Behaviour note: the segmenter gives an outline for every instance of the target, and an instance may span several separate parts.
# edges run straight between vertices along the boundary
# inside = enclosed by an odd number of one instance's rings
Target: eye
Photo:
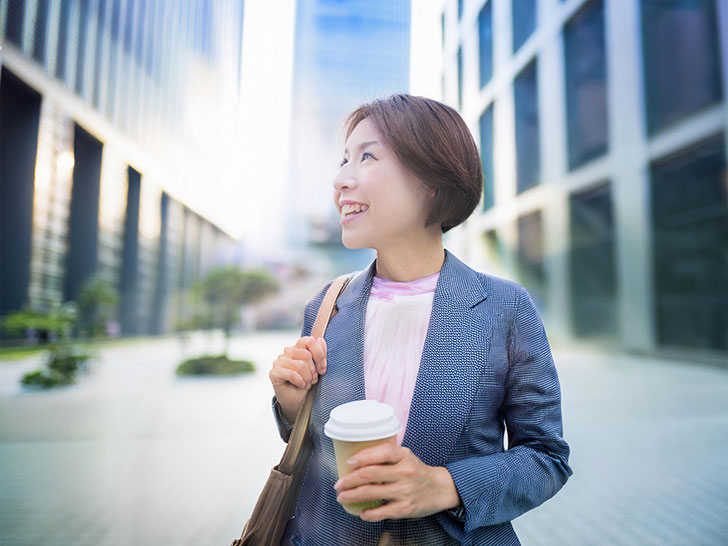
[[[371,153],[367,152],[364,152],[362,155],[362,161],[367,155],[371,158],[375,158],[374,157]]]
[[[342,167],[343,165],[347,163],[347,162],[346,158],[343,158],[339,165],[339,167]]]

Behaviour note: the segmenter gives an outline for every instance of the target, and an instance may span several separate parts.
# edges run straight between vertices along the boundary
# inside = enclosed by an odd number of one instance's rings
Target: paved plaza
[[[173,370],[181,358],[223,346],[221,339],[197,335],[184,347],[174,338],[141,341],[99,350],[99,357],[76,385],[45,392],[24,392],[17,382],[24,372],[37,367],[40,357],[0,363],[0,545],[23,546],[51,543],[63,546],[225,546],[239,534],[271,467],[283,452],[269,407],[272,390],[267,375],[272,362],[285,346],[295,342],[298,331],[242,335],[231,342],[230,355],[255,361],[259,370],[244,377],[204,379],[176,378]],[[562,385],[565,436],[573,451],[570,462],[575,474],[557,496],[513,522],[523,545],[727,545],[728,537],[728,370],[686,362],[562,350],[554,352]]]

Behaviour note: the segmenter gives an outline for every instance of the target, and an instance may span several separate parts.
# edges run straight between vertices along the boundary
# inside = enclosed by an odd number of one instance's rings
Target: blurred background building
[[[394,93],[408,92],[410,37],[410,0],[353,0],[334,2],[327,0],[297,0],[296,9],[291,116],[291,157],[286,219],[287,235],[286,243],[291,252],[310,257],[315,256],[333,276],[366,267],[375,257],[375,252],[369,249],[347,249],[342,245],[340,220],[333,202],[333,180],[343,155],[344,139],[341,133],[345,116],[362,103]]]
[[[480,210],[448,240],[474,267],[519,280],[528,288],[547,323],[551,337],[654,354],[686,355],[725,363],[728,344],[728,179],[726,172],[728,109],[724,95],[728,84],[728,3],[717,0],[446,0],[417,33],[427,40],[440,29],[442,71],[418,76],[427,88],[460,111],[480,144],[485,174],[485,191]]]
[[[76,299],[84,282],[94,274],[117,285],[120,295],[119,319],[122,333],[158,333],[170,331],[182,301],[175,295],[215,265],[240,261],[236,243],[216,206],[227,198],[224,184],[241,183],[235,145],[239,144],[243,1],[176,2],[169,0],[4,0],[0,3],[2,163],[0,197],[0,316],[27,305],[46,311],[54,304]]]

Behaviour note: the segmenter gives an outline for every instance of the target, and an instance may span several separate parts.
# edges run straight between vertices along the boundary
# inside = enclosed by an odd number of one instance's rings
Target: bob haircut
[[[456,110],[438,101],[424,97],[405,94],[396,94],[361,105],[347,116],[344,122],[346,140],[359,122],[366,118],[372,122],[381,136],[407,171],[413,175],[427,188],[435,192],[426,221],[425,228],[439,222],[443,233],[464,222],[473,212],[479,203],[483,189],[483,171],[479,153],[470,131]]]

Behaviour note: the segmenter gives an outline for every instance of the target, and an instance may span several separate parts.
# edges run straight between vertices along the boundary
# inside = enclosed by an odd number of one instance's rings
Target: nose
[[[351,189],[356,187],[357,183],[356,179],[345,164],[338,172],[334,178],[333,183],[333,187],[335,191],[340,193],[347,189]]]

